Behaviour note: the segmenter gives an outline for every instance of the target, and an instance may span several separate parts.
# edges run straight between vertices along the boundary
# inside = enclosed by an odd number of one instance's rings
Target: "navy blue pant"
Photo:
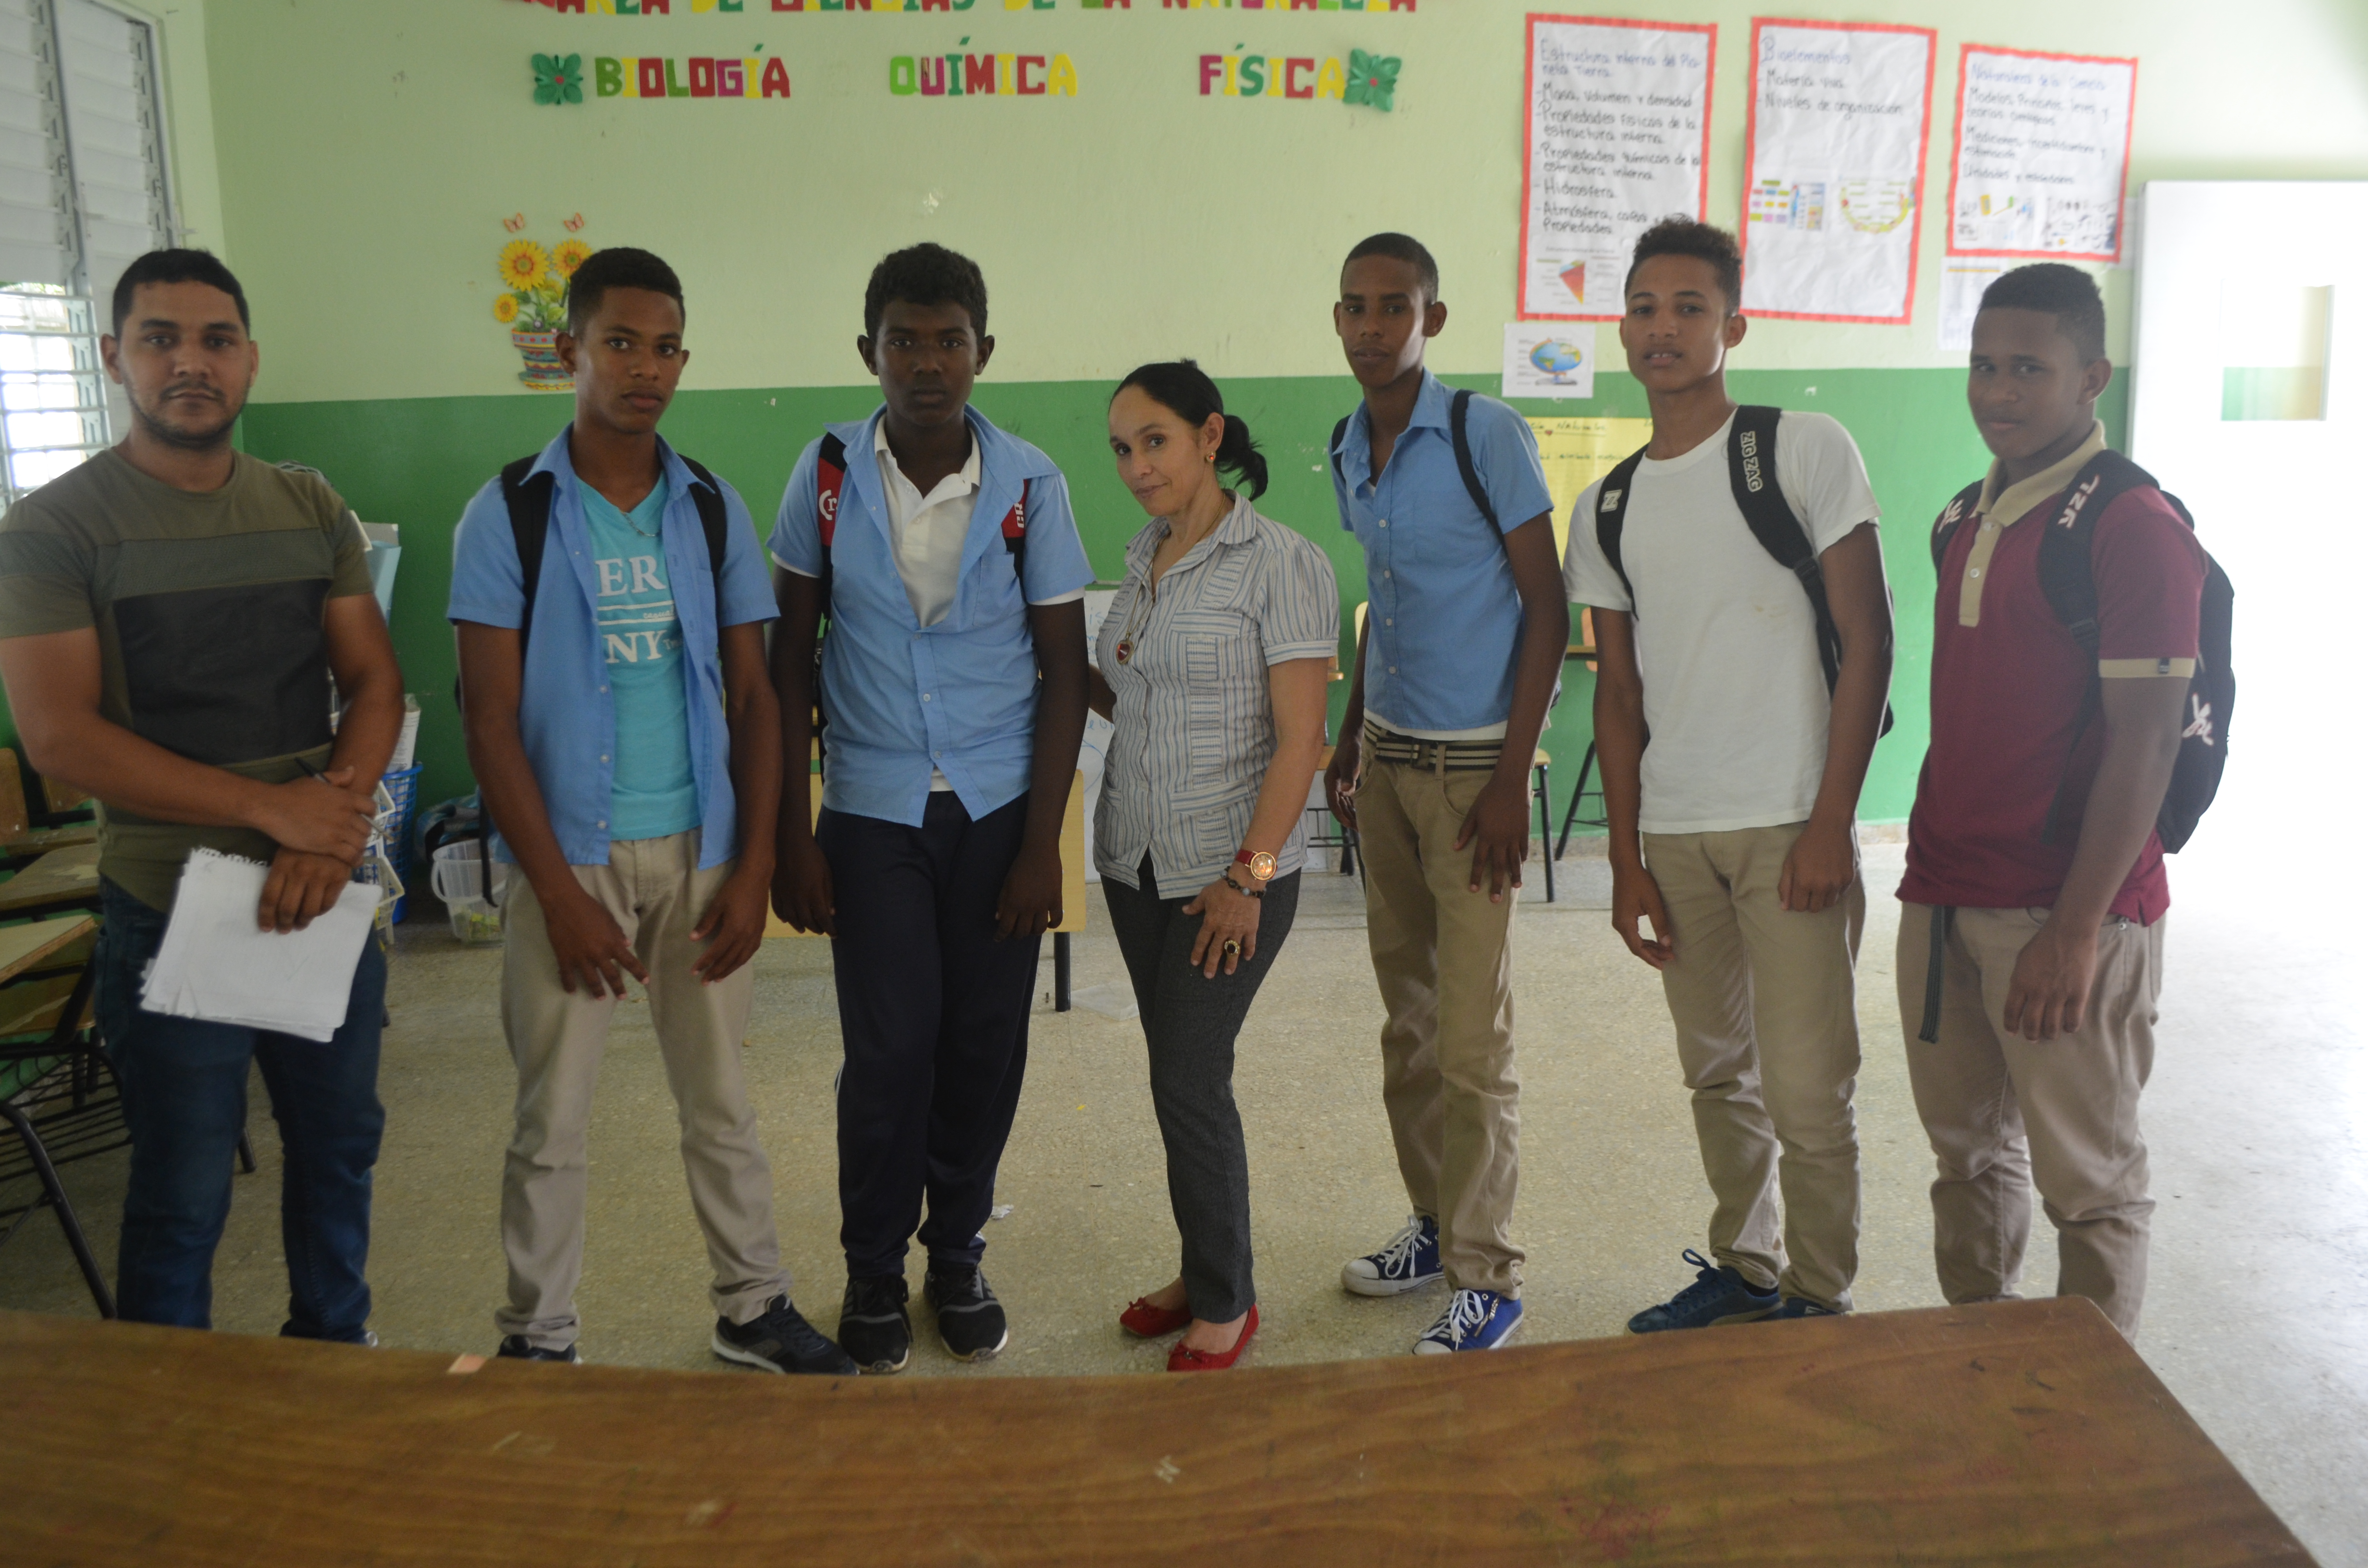
[[[249,1062],[260,1066],[285,1152],[280,1215],[291,1299],[283,1335],[354,1342],[362,1340],[371,1301],[365,1278],[372,1183],[385,1116],[376,1095],[386,970],[376,939],[364,943],[345,1024],[329,1042],[143,1011],[139,1001],[144,974],[163,941],[167,915],[103,882],[103,927],[96,956],[95,1005],[97,1028],[120,1080],[131,1140],[130,1177],[120,1242],[117,1289],[119,1312],[124,1320],[209,1328],[211,1262],[229,1210],[236,1142],[245,1120]]]
[[[982,1256],[997,1165],[1012,1125],[1024,1075],[1027,1029],[1042,938],[997,939],[994,922],[998,897],[1024,835],[1026,795],[974,822],[951,791],[936,791],[919,828],[825,809],[815,834],[833,877],[837,937],[832,947],[846,1058],[837,1095],[842,1236],[850,1278],[900,1275],[915,1233],[932,1261],[976,1266]]]

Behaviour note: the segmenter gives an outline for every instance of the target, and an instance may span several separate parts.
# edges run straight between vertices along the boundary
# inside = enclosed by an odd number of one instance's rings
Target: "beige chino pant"
[[[1645,858],[1672,922],[1675,952],[1662,972],[1684,1082],[1691,1090],[1702,1164],[1715,1200],[1708,1236],[1713,1261],[1733,1267],[1760,1290],[1773,1287],[1837,1311],[1850,1310],[1861,1222],[1860,1162],[1852,1097],[1861,1058],[1855,1007],[1854,966],[1864,925],[1865,892],[1856,880],[1838,903],[1816,914],[1786,911],[1778,892],[1785,858],[1805,824],[1730,831],[1643,836]]]
[[[1519,1078],[1513,1053],[1509,936],[1517,898],[1509,888],[1501,903],[1469,891],[1472,852],[1453,848],[1466,813],[1491,775],[1487,769],[1440,770],[1375,761],[1367,765],[1356,796],[1359,841],[1365,860],[1369,946],[1387,1018],[1382,1035],[1383,1096],[1403,1177],[1415,1211],[1437,1219],[1443,1268],[1451,1286],[1519,1296],[1523,1253],[1509,1239],[1518,1181]]]
[[[1939,1164],[1931,1191],[1938,1282],[1952,1305],[2017,1297],[2032,1221],[2030,1192],[2034,1180],[2058,1236],[2058,1293],[2095,1301],[2126,1337],[2137,1333],[2146,1280],[2150,1214],[2146,1153],[2136,1119],[2140,1095],[2151,1073],[2164,923],[2145,926],[2115,915],[2100,931],[2098,977],[2079,1031],[2032,1042],[2004,1028],[2003,1010],[2018,956],[2050,915],[2047,909],[1956,909],[1946,943],[1938,1044],[1921,1041],[1933,908],[1903,903],[1897,959],[1899,1005],[1914,1098]]]
[[[706,947],[690,934],[734,868],[731,863],[699,871],[700,835],[695,830],[661,838],[613,842],[609,865],[573,867],[577,881],[617,921],[650,976],[646,996],[680,1122],[680,1148],[694,1210],[706,1240],[713,1274],[711,1294],[716,1312],[738,1324],[758,1316],[770,1298],[789,1291],[772,1216],[772,1183],[743,1076],[742,1049],[753,996],[753,968],[746,965],[715,985],[703,984],[690,967]],[[515,1131],[503,1171],[502,1233],[508,1267],[508,1301],[495,1317],[502,1335],[522,1335],[539,1347],[560,1348],[575,1342],[580,1326],[573,1298],[581,1275],[586,1199],[586,1138],[595,1083],[616,1001],[563,988],[543,914],[526,877],[513,872],[504,896],[503,1022],[518,1074]]]

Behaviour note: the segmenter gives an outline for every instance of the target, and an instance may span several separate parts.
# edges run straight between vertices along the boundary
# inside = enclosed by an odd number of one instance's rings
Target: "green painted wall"
[[[422,800],[437,800],[470,788],[451,699],[452,643],[444,618],[453,526],[470,495],[506,460],[541,447],[570,415],[569,399],[546,397],[412,399],[256,405],[244,422],[248,451],[320,466],[368,519],[401,524],[405,543],[393,623],[410,687],[422,695]],[[1932,578],[1924,541],[1931,519],[1952,493],[1982,472],[1987,459],[1963,409],[1963,372],[1949,369],[1736,371],[1729,383],[1738,399],[1831,413],[1857,437],[1885,517],[1884,534],[1901,631],[1894,695],[1899,724],[1880,747],[1861,811],[1870,822],[1905,818],[1924,745]],[[844,387],[683,392],[665,426],[668,437],[737,486],[766,529],[797,454],[825,420],[860,417],[876,400],[871,388]],[[1246,418],[1269,454],[1273,483],[1261,509],[1319,541],[1336,562],[1346,605],[1364,598],[1361,553],[1338,525],[1322,454],[1334,421],[1354,405],[1355,387],[1345,376],[1239,380],[1227,383],[1228,405]],[[1103,419],[1107,382],[983,383],[976,403],[993,419],[1047,450],[1069,475],[1086,545],[1105,581],[1121,574],[1123,547],[1144,520],[1110,466]],[[1557,759],[1557,821],[1589,733],[1590,677],[1574,662],[1546,747]],[[1643,391],[1625,374],[1601,376],[1592,401],[1520,403],[1529,414],[1645,415]],[[2118,379],[2105,403],[2109,429],[2122,431],[2127,399]],[[1495,377],[1453,377],[1453,381],[1494,392]]]

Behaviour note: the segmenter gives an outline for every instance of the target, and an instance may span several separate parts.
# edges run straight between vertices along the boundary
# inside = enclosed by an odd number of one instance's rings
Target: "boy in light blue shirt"
[[[515,462],[473,498],[456,534],[449,616],[456,624],[469,751],[509,875],[504,892],[504,1028],[519,1072],[515,1130],[505,1166],[501,1228],[510,1272],[499,1356],[577,1361],[575,1291],[582,1267],[590,1101],[608,1028],[629,976],[643,983],[680,1118],[682,1158],[712,1268],[713,1353],[765,1371],[852,1375],[855,1365],[791,1307],[773,1220],[770,1168],[758,1143],[740,1062],[770,879],[780,755],[762,632],[774,613],[752,527],[739,495],[655,435],[687,360],[680,282],[662,260],[643,251],[613,248],[589,256],[573,276],[560,353],[575,373],[575,419],[538,457]]]
[[[775,906],[796,927],[831,935],[846,1061],[837,1090],[842,1238],[849,1275],[837,1335],[866,1373],[898,1372],[911,1355],[906,1251],[916,1237],[928,1254],[923,1290],[947,1352],[966,1362],[992,1358],[1008,1341],[1007,1316],[980,1268],[997,1168],[1020,1093],[1042,933],[1062,920],[1059,835],[1087,714],[1083,590],[1093,581],[1058,467],[968,406],[973,383],[992,355],[985,284],[974,262],[927,243],[883,257],[868,284],[859,351],[882,385],[883,406],[861,422],[831,426],[798,459],[770,541],[782,619],[772,647],[785,758]],[[817,631],[828,616],[819,670],[825,770],[819,821],[808,820]]]
[[[1408,235],[1383,233],[1357,244],[1343,267],[1334,324],[1364,398],[1334,434],[1331,468],[1343,527],[1356,534],[1367,558],[1368,614],[1326,787],[1334,812],[1358,834],[1365,860],[1369,948],[1388,1015],[1383,1032],[1383,1097],[1413,1213],[1392,1242],[1343,1266],[1343,1288],[1360,1296],[1391,1296],[1446,1278],[1450,1302],[1413,1347],[1420,1355],[1499,1347],[1520,1322],[1520,1252],[1508,1234],[1518,1179],[1519,1080],[1513,1055],[1508,937],[1528,847],[1529,770],[1567,644],[1568,621],[1552,528],[1552,505],[1532,435],[1520,415],[1498,401],[1448,390],[1423,367],[1424,347],[1448,319],[1432,256]]]

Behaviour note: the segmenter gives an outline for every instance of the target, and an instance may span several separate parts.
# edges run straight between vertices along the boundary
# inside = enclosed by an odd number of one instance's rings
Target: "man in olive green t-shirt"
[[[291,1281],[288,1335],[366,1341],[369,1190],[384,1117],[375,1094],[385,966],[375,944],[365,945],[344,1025],[326,1045],[253,1028],[151,1013],[139,1005],[143,974],[161,943],[183,862],[199,846],[269,863],[257,923],[283,932],[302,926],[336,902],[367,846],[374,790],[402,721],[402,677],[362,562],[363,544],[343,502],[315,474],[277,468],[233,451],[228,439],[258,367],[243,290],[225,267],[208,253],[170,249],[143,256],[121,276],[102,354],[135,414],[125,440],[17,503],[0,521],[0,670],[25,752],[40,771],[98,798],[104,926],[94,962],[96,1019],[120,1083],[132,1151],[119,1259],[119,1312],[128,1320],[208,1326],[211,1264],[226,1213],[250,1061],[261,1068],[286,1152],[282,1232]],[[331,676],[344,712],[332,733]]]

